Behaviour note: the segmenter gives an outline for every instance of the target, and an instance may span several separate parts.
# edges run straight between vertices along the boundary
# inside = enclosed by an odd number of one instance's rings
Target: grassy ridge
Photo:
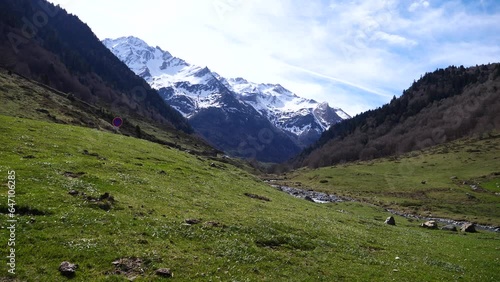
[[[137,281],[149,281],[159,278],[153,273],[158,267],[169,267],[174,274],[174,281],[387,281],[447,281],[461,278],[465,281],[500,281],[498,234],[487,232],[464,234],[420,229],[417,224],[396,216],[397,226],[385,226],[382,221],[389,215],[380,208],[357,203],[329,204],[321,205],[294,198],[267,186],[253,176],[231,165],[195,156],[151,142],[85,128],[0,116],[0,172],[3,184],[0,196],[1,224],[0,241],[5,251],[9,233],[6,229],[7,170],[16,170],[16,198],[19,211],[16,242],[17,276],[18,281],[66,281],[57,270],[60,262],[66,260],[80,264],[74,281],[120,281],[135,277]],[[139,267],[122,266],[120,275],[112,262],[120,258],[140,258]],[[96,200],[107,191],[115,200]],[[0,277],[8,278],[6,265],[2,263]],[[246,197],[245,193],[257,194],[267,201]],[[188,225],[184,219],[199,219],[201,223]],[[75,197],[67,193],[72,190],[79,192]]]
[[[69,94],[61,92],[35,81],[27,79],[15,73],[11,73],[0,67],[0,105],[0,114],[18,117],[65,124],[69,124],[93,128],[110,132],[116,131],[111,123],[115,117],[121,117],[124,122],[120,129],[121,135],[137,136],[137,127],[139,127],[143,139],[152,140],[161,144],[171,144],[183,149],[202,154],[211,154],[215,153],[214,149],[201,139],[166,126],[152,123],[137,115],[132,111],[125,110],[113,104],[107,109],[87,103]]]
[[[474,138],[466,139],[438,146],[419,152],[413,152],[400,157],[386,158],[368,162],[349,163],[332,167],[327,167],[313,170],[305,169],[298,170],[288,175],[286,184],[293,185],[301,185],[317,190],[351,197],[382,206],[427,216],[430,215],[469,221],[485,224],[500,226],[500,134],[486,136],[480,139]]]

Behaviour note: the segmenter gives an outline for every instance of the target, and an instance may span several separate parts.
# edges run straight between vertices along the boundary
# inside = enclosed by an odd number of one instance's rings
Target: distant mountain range
[[[342,110],[313,100],[300,97],[278,84],[261,84],[250,82],[242,78],[225,78],[205,67],[192,65],[181,59],[173,56],[159,47],[152,47],[139,38],[131,36],[103,40],[104,45],[108,48],[135,73],[143,78],[174,108],[187,118],[194,129],[215,146],[231,155],[248,158],[255,158],[261,161],[278,162],[288,159],[307,146],[318,140],[322,133],[332,125],[351,117]]]

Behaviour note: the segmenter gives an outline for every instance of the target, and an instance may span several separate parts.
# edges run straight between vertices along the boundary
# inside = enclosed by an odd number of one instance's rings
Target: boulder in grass
[[[395,220],[393,216],[391,216],[387,218],[384,223],[390,225],[396,225]]]
[[[425,222],[420,225],[422,227],[430,229],[437,229],[438,227],[437,222],[433,220],[431,220],[426,222]]]
[[[67,261],[63,261],[60,265],[59,268],[59,272],[60,270],[61,274],[67,277],[73,277],[75,274],[75,272],[78,267],[78,265],[77,264],[73,264]]]
[[[475,228],[475,225],[472,223],[466,223],[462,225],[461,230],[463,232],[467,232],[472,233],[477,232]]]
[[[155,273],[156,273],[156,275],[163,277],[173,277],[173,275],[170,269],[168,268],[159,268],[161,269],[157,269]]]

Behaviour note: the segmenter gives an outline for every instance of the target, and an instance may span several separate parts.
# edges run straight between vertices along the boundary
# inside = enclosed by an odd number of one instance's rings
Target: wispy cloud
[[[407,1],[385,0],[349,0],[341,1],[313,0],[309,1],[293,0],[270,1],[266,0],[181,0],[107,1],[89,0],[85,1],[61,0],[63,6],[89,24],[100,38],[134,35],[142,38],[152,45],[158,45],[191,63],[208,66],[222,75],[232,77],[241,76],[257,82],[272,82],[279,83],[300,95],[330,102],[334,106],[341,107],[351,114],[377,107],[390,100],[393,94],[397,96],[423,73],[453,64],[466,66],[500,61],[498,24],[500,20],[500,4],[497,0],[467,1],[447,1],[421,0]]]

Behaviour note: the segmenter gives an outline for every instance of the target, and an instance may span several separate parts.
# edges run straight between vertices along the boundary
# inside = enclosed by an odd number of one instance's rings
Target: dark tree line
[[[390,102],[376,109],[368,111],[334,125],[322,135],[316,143],[305,150],[291,162],[295,167],[307,165],[314,167],[326,166],[345,161],[365,160],[402,153],[430,146],[465,136],[472,133],[479,133],[494,129],[499,129],[499,118],[497,114],[500,110],[499,100],[500,76],[500,64],[491,64],[468,68],[451,66],[445,69],[438,69],[431,73],[427,73],[414,83],[398,98],[394,97]]]
[[[79,82],[89,90],[83,91],[75,86],[65,86],[60,83],[62,72],[58,67],[51,66],[57,74],[47,71],[47,66],[36,67],[36,58],[29,62],[30,74],[33,78],[45,83],[53,83],[56,88],[66,88],[58,90],[64,91],[70,89],[81,98],[90,102],[97,99],[105,102],[108,106],[119,98],[117,94],[106,91],[100,91],[108,93],[99,93],[98,88],[102,89],[106,87],[95,85],[101,83],[131,99],[142,113],[151,117],[158,115],[169,122],[177,128],[190,133],[192,129],[185,118],[175,110],[164,102],[160,95],[141,78],[137,76],[122,62],[107,49],[93,33],[90,28],[79,20],[77,16],[69,14],[64,10],[49,3],[44,0],[1,0],[0,5],[0,24],[5,32],[1,38],[5,47],[9,45],[7,34],[17,34],[17,40],[28,40],[23,38],[23,29],[34,36],[29,38],[27,46],[34,44],[54,55],[56,59],[46,59],[50,61],[60,60],[73,77],[78,77]],[[33,31],[25,27],[28,20],[30,25],[37,20],[40,27]],[[45,5],[52,14],[45,13],[45,17],[41,16],[43,12],[42,5]],[[93,95],[99,94],[96,99],[83,92],[88,92]],[[28,52],[24,46],[20,46],[21,52]],[[140,89],[139,94],[133,89]]]

